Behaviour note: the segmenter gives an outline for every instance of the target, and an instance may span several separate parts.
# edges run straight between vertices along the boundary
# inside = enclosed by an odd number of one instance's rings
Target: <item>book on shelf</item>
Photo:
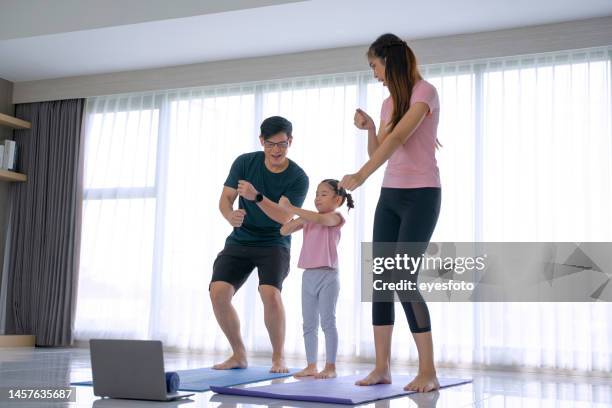
[[[0,144],[0,169],[4,169],[3,163],[4,149],[4,144]]]
[[[15,140],[5,140],[4,145],[4,150],[2,168],[8,170],[12,171],[16,170],[17,166],[16,167],[17,161],[17,148]]]

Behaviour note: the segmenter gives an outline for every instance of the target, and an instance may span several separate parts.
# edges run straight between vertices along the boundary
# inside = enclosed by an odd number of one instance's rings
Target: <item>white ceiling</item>
[[[400,0],[325,0],[295,1],[269,0],[265,1],[233,0],[200,1],[192,0],[172,1],[163,0],[107,0],[103,2],[91,0],[0,0],[0,77],[15,82],[179,65],[368,44],[383,32],[392,32],[407,39],[425,38],[519,27],[612,15],[612,0],[442,0],[427,2]]]

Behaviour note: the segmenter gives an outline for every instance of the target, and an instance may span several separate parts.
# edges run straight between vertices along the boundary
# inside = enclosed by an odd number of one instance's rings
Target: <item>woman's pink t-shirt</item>
[[[315,223],[310,222],[306,222],[303,227],[303,242],[298,263],[298,267],[303,269],[320,268],[338,268],[338,259],[337,248],[341,235],[341,228],[345,222],[344,218],[339,212],[335,212],[340,216],[341,220],[340,224],[330,227]]]
[[[420,80],[414,85],[410,103],[411,107],[414,103],[421,102],[426,103],[429,108],[429,112],[409,139],[393,153],[388,162],[385,172],[382,187],[401,188],[441,187],[440,178],[435,155],[435,147],[440,109],[438,95],[434,86],[424,80]],[[390,122],[393,109],[393,100],[389,97],[382,103],[381,114],[382,122],[386,124]]]

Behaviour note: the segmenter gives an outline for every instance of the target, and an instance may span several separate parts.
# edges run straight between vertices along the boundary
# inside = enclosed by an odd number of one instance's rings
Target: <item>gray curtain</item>
[[[18,169],[29,177],[26,183],[12,183],[9,194],[11,211],[9,236],[10,244],[8,269],[6,333],[36,334],[36,344],[40,346],[66,346],[72,344],[77,285],[80,238],[82,194],[83,145],[81,129],[85,100],[81,99],[16,105],[16,116],[32,123],[32,129],[16,131],[15,136],[18,148]]]

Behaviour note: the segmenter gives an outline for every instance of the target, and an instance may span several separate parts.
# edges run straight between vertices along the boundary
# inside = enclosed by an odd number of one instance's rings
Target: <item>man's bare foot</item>
[[[280,358],[278,359],[273,359],[272,364],[272,366],[270,370],[271,373],[288,373],[289,371],[285,364],[284,359]]]
[[[301,377],[315,376],[317,374],[318,370],[316,364],[308,364],[307,367],[300,371],[294,374],[294,377],[298,378]]]
[[[246,357],[238,356],[234,354],[229,358],[225,361],[221,363],[213,365],[212,369],[223,370],[233,369],[240,368],[247,368],[248,365]]]
[[[404,388],[405,392],[406,391],[427,392],[439,389],[440,387],[435,371],[432,373],[418,373],[416,377],[408,384]]]
[[[317,379],[323,379],[334,378],[337,376],[335,368],[336,368],[335,364],[329,363],[327,363],[322,371],[315,375],[316,380]]]
[[[355,385],[366,386],[378,384],[391,384],[391,374],[389,369],[380,370],[375,368],[368,376],[363,379],[356,382]]]

